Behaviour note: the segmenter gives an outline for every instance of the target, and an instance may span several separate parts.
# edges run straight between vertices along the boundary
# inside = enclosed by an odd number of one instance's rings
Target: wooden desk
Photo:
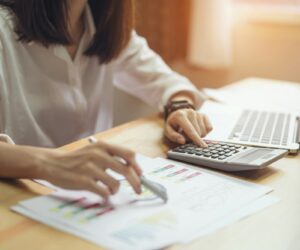
[[[230,250],[300,250],[300,155],[296,156],[289,156],[275,163],[269,168],[263,170],[239,174],[240,178],[270,186],[274,188],[273,194],[278,196],[282,199],[280,203],[268,208],[261,212],[239,222],[231,225],[215,233],[184,246],[178,245],[171,248],[172,249]],[[0,183],[0,250],[7,250],[55,250],[62,249],[83,250],[92,250],[101,248],[73,236],[51,228],[14,213],[9,210],[11,206],[22,200],[41,194],[49,193],[47,189],[27,180],[19,181],[1,181]],[[119,144],[151,157],[164,156],[168,146],[162,141],[163,129],[163,120],[157,116],[137,120],[96,135],[97,138],[108,142]],[[82,140],[63,147],[66,150],[72,150],[87,144],[87,140]]]

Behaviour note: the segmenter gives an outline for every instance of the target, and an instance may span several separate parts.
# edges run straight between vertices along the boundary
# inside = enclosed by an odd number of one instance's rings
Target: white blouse
[[[107,64],[100,65],[96,57],[87,57],[83,54],[95,32],[94,25],[89,7],[85,11],[85,31],[73,61],[64,46],[52,46],[48,48],[34,42],[28,44],[17,41],[17,37],[14,31],[13,16],[7,9],[0,7],[0,132],[11,137],[15,143],[48,147],[57,147],[110,128],[112,124],[112,116],[114,92],[114,86],[142,99],[148,104],[162,107],[174,93],[181,91],[190,91],[198,103],[204,101],[201,93],[185,78],[172,71],[163,61],[163,60],[148,47],[146,41],[134,32],[128,45],[118,58]]]

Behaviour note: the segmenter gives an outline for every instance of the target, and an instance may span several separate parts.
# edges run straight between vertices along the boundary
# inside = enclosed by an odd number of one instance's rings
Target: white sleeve
[[[5,134],[1,134],[4,132],[3,129],[3,121],[4,117],[3,110],[4,110],[3,105],[4,99],[2,95],[4,94],[3,91],[3,83],[4,85],[3,78],[3,57],[3,48],[1,38],[1,31],[0,34],[0,142],[5,142],[11,144],[15,144],[13,140],[7,135]]]
[[[0,134],[0,142],[7,142],[5,143],[14,144],[12,145],[16,144],[14,142],[8,135],[4,134]]]
[[[205,95],[200,91],[186,78],[171,70],[162,59],[162,58],[149,48],[145,39],[137,35],[134,31],[128,45],[124,50],[116,61],[116,69],[114,77],[114,84],[119,88],[141,99],[152,106],[158,106],[161,111],[163,107],[167,102],[171,96],[181,91],[186,91],[191,93],[195,101],[195,105],[198,107],[202,104],[205,99]]]

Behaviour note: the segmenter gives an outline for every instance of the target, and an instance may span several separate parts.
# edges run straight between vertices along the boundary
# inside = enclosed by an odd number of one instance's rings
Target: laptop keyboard
[[[260,111],[244,110],[238,120],[228,139],[232,140],[236,140],[244,142],[258,143],[279,145],[286,146],[288,141],[289,132],[291,115],[283,113]]]

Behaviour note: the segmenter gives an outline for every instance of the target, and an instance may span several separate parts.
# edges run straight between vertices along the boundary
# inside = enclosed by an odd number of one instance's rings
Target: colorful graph
[[[62,218],[69,219],[74,219],[78,221],[80,223],[84,223],[108,213],[114,210],[113,206],[105,202],[88,202],[86,197],[77,198],[77,199],[66,200],[60,197],[53,197],[55,200],[60,202],[57,206],[50,208],[50,211],[53,212],[60,214]]]
[[[53,198],[60,203],[54,207],[50,208],[50,211],[60,214],[62,218],[71,220],[75,220],[80,223],[85,223],[109,213],[116,209],[114,206],[106,202],[89,202],[87,198],[83,197],[78,198],[74,199],[66,199],[59,197],[55,197]],[[142,192],[139,196],[135,193],[129,183],[125,179],[122,182],[122,187],[129,196],[127,205],[134,204],[138,202],[147,202],[160,199],[150,191],[144,187],[142,188]]]
[[[136,224],[131,225],[128,227],[113,234],[112,236],[125,243],[132,246],[141,241],[151,241],[158,237],[156,235],[161,235],[163,232],[168,231],[170,232],[176,228],[177,224],[176,216],[170,211],[164,211],[157,213],[143,219]]]
[[[182,182],[193,178],[201,175],[201,172],[195,172],[182,178],[178,180],[178,182]]]
[[[186,181],[191,180],[191,179],[201,175],[201,172],[194,170],[189,169],[187,168],[183,168],[178,166],[172,165],[166,165],[166,166],[159,168],[149,173],[151,175],[155,175],[155,176],[165,180],[170,180],[175,182],[178,183]]]
[[[153,174],[157,174],[167,170],[171,169],[175,167],[175,165],[169,165],[165,166],[161,168],[155,170],[149,173],[150,175]]]
[[[148,189],[143,186],[142,185],[142,190],[141,194],[137,195],[133,190],[129,183],[126,181],[124,181],[123,185],[127,190],[132,199],[131,198],[130,204],[132,204],[138,202],[150,201],[158,199],[159,198]]]
[[[113,206],[110,206],[103,208],[99,211],[98,211],[95,213],[87,216],[81,219],[80,218],[80,223],[85,223],[93,219],[97,218],[110,212],[114,210],[115,208]]]
[[[78,208],[73,210],[74,211],[69,211],[64,214],[64,215],[66,218],[70,218],[76,216],[76,215],[81,213],[82,212],[86,211],[90,209],[99,208],[103,207],[103,204],[99,203],[94,203],[84,206]]]
[[[81,197],[77,199],[65,200],[67,201],[62,200],[62,203],[61,203],[57,206],[50,209],[50,210],[54,212],[58,212],[67,207],[73,206],[77,203],[81,203],[80,202],[85,200],[87,198],[83,197]]]
[[[93,202],[89,201],[86,197],[81,197],[74,199],[68,199],[60,197],[57,197],[58,204],[54,207],[50,208],[50,211],[60,214],[61,218],[72,220],[75,220],[80,223],[86,223],[94,219],[98,218],[111,212],[116,209],[113,205],[106,203],[98,201],[99,202]],[[201,172],[182,167],[171,164],[158,168],[149,173],[159,178],[177,183],[182,183],[188,181],[197,177],[201,175]],[[139,196],[134,192],[131,186],[125,178],[121,182],[121,189],[128,195],[127,200],[127,205],[133,205],[138,204],[142,205],[148,203],[152,204],[157,201],[161,201],[158,197],[145,187],[142,187],[142,192]]]
[[[181,174],[189,170],[185,168],[181,169],[175,172],[173,172],[163,177],[167,177],[167,178],[176,176]]]

